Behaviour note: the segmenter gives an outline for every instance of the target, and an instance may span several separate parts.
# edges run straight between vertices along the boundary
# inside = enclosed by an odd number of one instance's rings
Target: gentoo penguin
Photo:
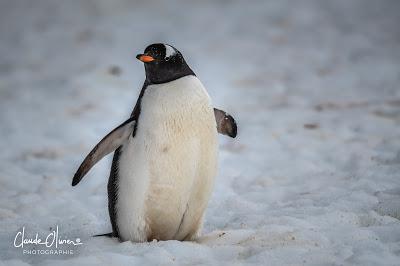
[[[223,111],[213,108],[208,94],[200,81],[185,61],[181,53],[171,45],[158,43],[149,46],[137,58],[144,63],[146,78],[131,117],[104,137],[92,150],[82,163],[73,178],[72,186],[77,185],[86,173],[104,156],[115,151],[108,183],[108,206],[113,233],[108,234],[119,238],[122,241],[144,242],[154,240],[193,240],[200,234],[205,210],[210,197],[217,169],[218,132],[234,138],[238,132],[234,118]]]

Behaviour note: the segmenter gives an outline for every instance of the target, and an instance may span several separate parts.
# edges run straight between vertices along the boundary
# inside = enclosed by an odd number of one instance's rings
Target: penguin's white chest
[[[118,166],[117,226],[122,240],[144,241],[154,239],[166,240],[171,239],[181,240],[194,238],[200,231],[203,217],[212,189],[217,167],[217,151],[218,145],[216,124],[213,110],[208,94],[199,80],[194,76],[187,76],[168,83],[148,86],[143,96],[136,134],[134,138],[130,137],[123,146]]]

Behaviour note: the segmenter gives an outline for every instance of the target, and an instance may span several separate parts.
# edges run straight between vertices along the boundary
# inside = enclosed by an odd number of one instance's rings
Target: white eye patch
[[[169,45],[165,44],[164,45],[166,50],[165,53],[165,58],[170,57],[171,57],[176,54],[176,52],[174,48]]]

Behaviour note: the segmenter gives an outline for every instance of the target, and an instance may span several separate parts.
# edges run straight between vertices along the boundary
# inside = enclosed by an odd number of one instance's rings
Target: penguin
[[[204,214],[211,194],[217,170],[218,144],[218,133],[234,138],[237,134],[237,126],[233,117],[224,111],[212,107],[210,98],[205,88],[177,49],[170,44],[157,43],[147,46],[143,54],[138,54],[136,58],[144,63],[146,77],[137,101],[129,118],[109,133],[91,150],[77,170],[72,181],[72,186],[76,186],[93,166],[107,154],[114,152],[108,183],[108,206],[112,232],[104,235],[116,237],[121,241],[143,242],[155,240],[166,240],[193,241],[200,235],[204,218]]]

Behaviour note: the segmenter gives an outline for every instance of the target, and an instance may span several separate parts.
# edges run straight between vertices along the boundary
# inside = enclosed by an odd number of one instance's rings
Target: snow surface
[[[95,265],[192,264],[339,265],[400,265],[400,1],[220,1],[176,1],[170,2],[144,1],[4,1],[0,2],[0,204],[0,265]],[[203,237],[196,242],[171,241],[144,243],[119,242],[105,237],[91,238],[93,234],[110,232],[105,191],[111,156],[100,162],[77,187],[70,187],[72,176],[85,155],[105,134],[128,117],[137,97],[144,78],[143,66],[134,57],[152,42],[167,42],[179,49],[207,88],[216,107],[226,110],[238,120],[239,136],[234,140],[221,136],[219,172],[214,192],[207,211]],[[74,239],[79,237],[83,244],[74,248],[74,255],[27,255],[13,245],[14,236],[24,225],[27,234],[46,236],[57,224],[63,237]],[[28,250],[39,247],[28,245]]]

